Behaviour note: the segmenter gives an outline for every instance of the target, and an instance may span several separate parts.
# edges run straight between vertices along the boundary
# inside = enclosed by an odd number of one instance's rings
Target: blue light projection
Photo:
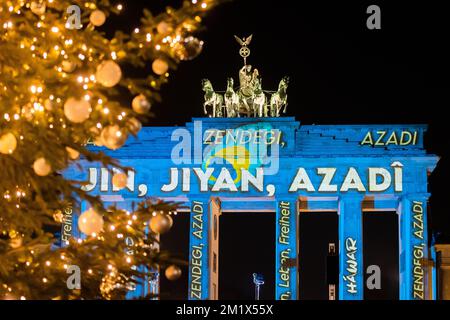
[[[427,190],[428,176],[438,163],[438,157],[426,152],[423,141],[426,125],[302,125],[292,117],[275,118],[195,118],[184,127],[144,127],[136,138],[130,138],[124,147],[115,151],[92,147],[120,160],[123,165],[134,169],[124,190],[115,190],[107,173],[99,165],[80,160],[81,170],[76,165],[64,172],[68,178],[89,181],[88,189],[92,194],[99,195],[106,201],[126,207],[132,202],[151,195],[165,200],[178,201],[190,208],[190,244],[189,288],[188,299],[211,299],[211,258],[209,248],[214,227],[210,206],[212,197],[220,199],[220,210],[227,212],[276,212],[276,254],[275,258],[276,299],[298,299],[298,267],[297,251],[302,248],[298,241],[302,228],[297,222],[299,210],[310,212],[337,212],[339,216],[339,299],[364,299],[362,213],[393,210],[399,214],[400,274],[400,299],[430,299],[427,271],[420,264],[421,259],[430,258],[427,234],[426,208],[429,195]],[[78,234],[76,223],[72,223],[71,235]],[[76,220],[77,213],[73,211],[72,216]]]

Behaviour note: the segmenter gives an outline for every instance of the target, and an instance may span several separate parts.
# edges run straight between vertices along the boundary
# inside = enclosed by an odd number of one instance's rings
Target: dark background
[[[260,213],[231,212],[227,212],[220,215],[219,238],[220,251],[219,254],[219,298],[227,300],[238,300],[240,299],[251,300],[255,299],[255,287],[253,283],[253,273],[257,273],[262,274],[265,282],[261,287],[260,296],[260,300],[273,300],[275,295],[275,213],[259,212]]]
[[[336,252],[339,252],[338,245],[339,241],[338,234],[338,217],[337,213],[325,212],[315,212],[313,213],[301,213],[299,217],[299,268],[299,298],[302,300],[328,300],[327,265],[328,245],[333,242],[336,246]],[[333,281],[336,285],[336,293],[338,293],[338,285],[337,281]],[[338,273],[338,265],[336,265],[335,273]],[[330,274],[333,271],[329,270]]]
[[[251,45],[252,54],[247,62],[258,68],[263,79],[263,88],[275,89],[281,76],[290,75],[288,116],[295,116],[302,124],[423,123],[430,125],[426,140],[427,151],[442,157],[429,179],[430,198],[429,225],[439,241],[450,241],[450,216],[447,208],[449,167],[449,142],[447,110],[449,106],[448,91],[449,86],[448,11],[443,7],[444,1],[424,1],[420,2],[402,1],[379,2],[349,1],[235,0],[218,7],[204,20],[205,30],[199,33],[198,37],[205,41],[203,53],[195,60],[183,64],[171,75],[170,82],[162,91],[163,102],[152,107],[155,117],[149,120],[148,125],[183,125],[194,116],[202,116],[203,95],[200,85],[201,78],[209,78],[218,90],[225,90],[227,76],[233,76],[237,81],[237,73],[243,62],[238,53],[239,46],[233,38],[234,34],[241,36],[254,35]],[[127,1],[122,17],[110,19],[105,29],[118,26],[128,32],[136,27],[142,8],[147,7],[156,14],[168,4],[176,6],[182,1],[150,1]],[[381,7],[381,30],[367,30],[366,25],[366,7],[375,3]],[[382,253],[387,240],[381,236],[379,243],[372,245],[371,249]],[[378,224],[378,232],[393,229],[387,219],[385,224]],[[320,236],[316,229],[309,229],[309,237]],[[247,287],[248,283],[242,283],[242,290]],[[249,233],[253,230],[248,222]]]

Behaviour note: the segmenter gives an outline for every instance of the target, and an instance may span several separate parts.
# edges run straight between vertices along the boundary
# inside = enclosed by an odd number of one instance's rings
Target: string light
[[[92,33],[102,37],[95,29],[86,28],[73,33],[64,28],[64,22],[56,20],[59,11],[66,13],[57,6],[49,6],[55,0],[37,1],[26,1],[20,0],[7,7],[11,15],[0,23],[4,30],[0,36],[0,42],[12,40],[12,51],[17,50],[18,56],[11,52],[12,61],[20,59],[20,63],[5,70],[12,70],[23,83],[19,86],[7,86],[0,76],[0,91],[6,92],[5,99],[1,101],[6,106],[0,115],[0,121],[10,122],[7,126],[19,141],[16,151],[33,150],[30,145],[43,142],[22,128],[32,127],[36,131],[51,132],[50,137],[65,138],[73,138],[70,134],[76,131],[77,137],[69,143],[84,141],[83,130],[87,128],[97,128],[98,134],[103,129],[117,124],[119,130],[113,134],[120,138],[126,137],[129,131],[125,126],[123,120],[129,120],[127,112],[121,110],[116,101],[110,100],[110,93],[102,89],[99,76],[95,77],[96,69],[102,59],[123,60],[132,61],[138,57],[138,61],[151,62],[156,58],[149,55],[139,56],[137,48],[144,48],[145,43],[155,42],[145,47],[159,51],[167,63],[180,61],[175,51],[185,39],[187,33],[195,30],[196,24],[191,22],[194,15],[207,7],[207,0],[198,6],[183,6],[183,14],[191,15],[189,21],[183,15],[181,20],[174,19],[169,22],[170,30],[160,38],[160,32],[152,35],[148,30],[156,30],[152,22],[146,22],[131,31],[138,35],[125,40],[125,44],[106,41],[104,46],[93,43]],[[27,272],[35,272],[43,265],[48,268],[68,269],[70,257],[54,251],[42,261],[41,251],[37,252],[25,250],[24,259],[16,266],[26,266]],[[84,124],[72,124],[62,111],[68,98],[66,90],[78,82],[72,93],[78,101],[87,101],[92,103],[92,117]],[[23,213],[28,205],[24,198],[35,192],[29,184],[6,191],[2,190],[4,201],[12,209],[20,207]],[[125,223],[129,231],[131,225],[146,226],[147,222],[138,221],[138,215],[128,211],[125,219],[107,228],[119,239],[124,238],[124,234],[120,233]],[[114,285],[127,283],[112,262],[108,267]],[[75,238],[63,241],[75,251],[82,245],[92,243],[92,238],[85,239]],[[130,91],[141,91],[145,88],[138,82],[124,77],[122,84],[129,85]],[[167,80],[157,77],[144,83],[154,92]],[[46,284],[47,291],[55,280],[47,274],[46,277],[38,276],[32,280]],[[14,39],[23,29],[18,29],[19,23],[28,27],[28,38],[24,36]],[[94,2],[86,2],[87,12],[99,9]],[[94,233],[90,235],[101,241],[108,237],[106,231],[105,236]],[[104,273],[90,268],[87,273],[97,275]],[[127,263],[131,264],[134,257],[122,255]],[[26,300],[25,294],[15,292],[15,297]],[[123,4],[116,4],[116,9],[121,12],[124,8]],[[127,41],[133,44],[133,50],[128,50]],[[28,239],[28,235],[20,233],[19,238]],[[171,9],[166,12],[171,16],[177,13]],[[40,6],[36,12],[32,9],[36,4]],[[23,153],[13,155],[19,160]],[[200,4],[198,0],[191,0],[193,4]],[[34,15],[28,15],[28,10],[34,11]],[[147,256],[147,252],[142,252],[140,257]],[[6,291],[13,292],[12,288],[6,287]],[[168,73],[161,73],[161,77],[168,76]],[[142,245],[136,241],[135,247]],[[60,161],[55,166],[61,167]],[[24,121],[25,126],[20,122],[11,121]],[[50,151],[44,148],[43,153]],[[17,19],[17,15],[24,15]],[[52,36],[47,38],[49,32]]]

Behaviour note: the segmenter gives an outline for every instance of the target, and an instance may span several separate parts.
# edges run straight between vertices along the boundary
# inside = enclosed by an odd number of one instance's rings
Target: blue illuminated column
[[[428,194],[411,194],[402,197],[398,211],[400,216],[400,300],[425,300],[432,295],[428,291],[428,285],[427,281],[428,277],[427,270],[422,264],[428,257],[427,208]]]
[[[339,300],[362,300],[364,291],[363,266],[362,219],[362,204],[363,196],[359,194],[351,195],[344,195],[339,197],[339,207],[338,211],[339,217],[339,295]]]
[[[219,300],[219,221],[221,213],[221,203],[220,198],[212,197],[209,203],[209,216],[208,214],[209,221],[208,225],[209,225],[208,255],[209,259],[209,300]]]
[[[298,242],[297,231],[298,227],[297,220],[298,216],[297,209],[297,198],[287,198],[285,199],[277,199],[276,218],[276,240],[275,287],[275,300],[296,300],[298,296],[297,292],[298,288],[297,255],[297,240]]]
[[[200,197],[195,199],[190,199],[190,206],[191,210],[190,217],[190,232],[189,255],[189,287],[188,300],[205,300],[209,298],[209,286],[210,282],[209,275],[209,204],[209,198],[204,197]]]

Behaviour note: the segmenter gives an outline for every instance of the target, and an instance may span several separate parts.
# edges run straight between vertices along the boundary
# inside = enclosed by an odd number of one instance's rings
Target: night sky
[[[152,107],[155,117],[149,120],[148,125],[183,125],[193,117],[202,116],[203,93],[200,84],[202,78],[209,78],[217,90],[225,90],[226,78],[232,76],[237,80],[242,61],[238,53],[239,46],[233,37],[254,34],[250,48],[252,52],[248,62],[260,71],[265,89],[275,89],[283,75],[290,75],[288,116],[294,116],[303,124],[351,124],[422,123],[430,125],[426,140],[427,151],[443,157],[429,180],[431,193],[429,223],[440,241],[450,240],[450,214],[446,203],[448,199],[448,180],[450,167],[448,121],[444,110],[449,107],[448,90],[449,86],[448,13],[437,0],[417,4],[405,1],[394,1],[390,3],[354,1],[287,1],[235,0],[216,8],[204,21],[206,29],[197,36],[205,41],[203,53],[196,59],[183,64],[172,74],[170,83],[162,90],[163,102]],[[232,238],[224,234],[221,252],[221,283],[228,282],[221,296],[232,298],[252,298],[252,283],[243,280],[248,276],[250,260],[259,261],[263,272],[273,282],[273,260],[244,245],[237,247]],[[387,213],[376,221],[367,224],[365,239],[373,239],[380,228],[389,235],[382,241],[368,241],[364,245],[374,252],[374,262],[386,264],[386,268],[395,268],[397,252],[390,252],[388,248],[396,248],[395,220]],[[312,227],[306,235],[305,253],[319,264],[324,255],[322,247],[337,237],[337,229],[331,218],[316,218],[324,221],[310,221]],[[136,28],[142,8],[146,7],[156,13],[169,3],[175,6],[182,1],[148,1],[126,1],[123,17],[111,19],[105,27],[112,26],[128,31]],[[254,230],[254,220],[265,230],[274,230],[273,221],[245,213],[239,221],[234,217],[224,218],[222,232],[233,231],[230,224],[241,230]],[[381,8],[382,30],[367,30],[366,25],[366,7],[371,4],[378,4]],[[311,277],[318,280],[308,285],[303,295],[323,299],[323,272],[311,272]],[[177,250],[187,259],[187,242],[184,250],[179,244],[188,238],[176,231],[167,241],[166,248]],[[186,278],[176,285],[163,283],[164,288],[183,299],[182,292],[187,289]],[[385,279],[388,288],[383,292],[384,297],[394,298],[397,288],[389,287],[392,282]],[[188,228],[188,219],[179,217],[179,229]],[[268,283],[264,296],[273,290]],[[248,239],[249,247],[255,240]],[[382,262],[379,256],[386,256]]]

